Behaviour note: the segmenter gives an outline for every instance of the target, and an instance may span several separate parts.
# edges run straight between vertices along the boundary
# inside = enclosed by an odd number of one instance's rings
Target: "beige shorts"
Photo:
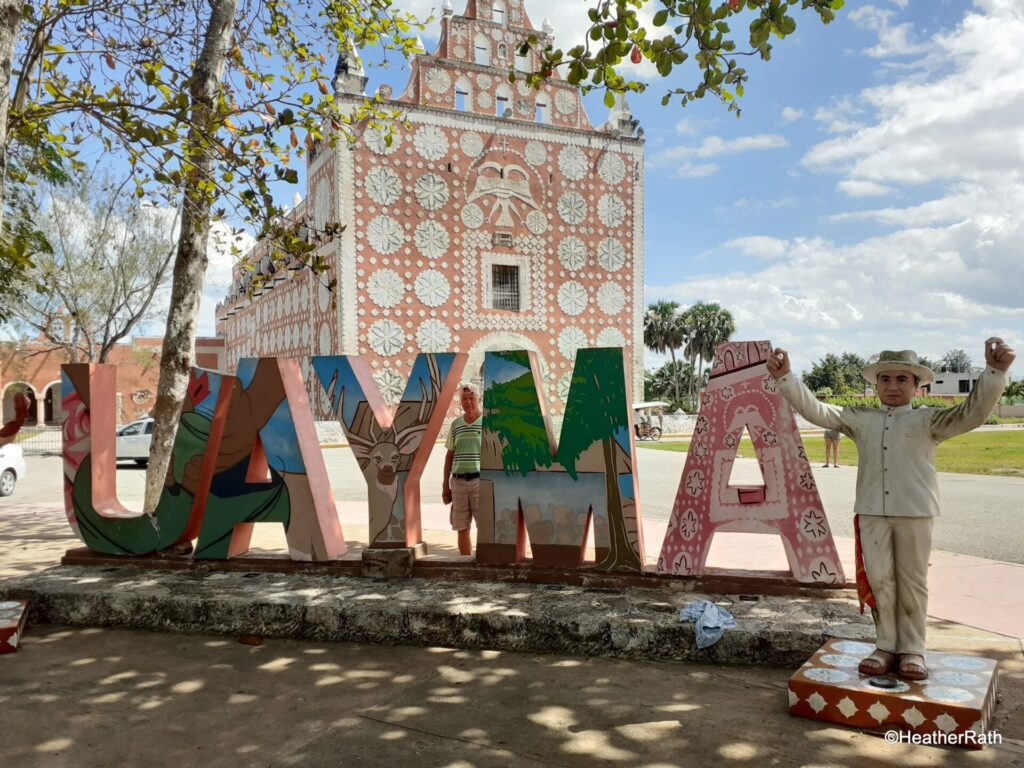
[[[479,494],[480,478],[466,479],[452,477],[450,483],[452,495],[452,503],[450,517],[452,530],[465,530],[470,528],[471,522],[478,520],[479,508]]]

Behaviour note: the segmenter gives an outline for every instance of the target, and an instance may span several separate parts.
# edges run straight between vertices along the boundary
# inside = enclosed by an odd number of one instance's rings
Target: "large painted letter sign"
[[[65,506],[69,523],[88,548],[100,554],[135,555],[182,551],[192,541],[197,560],[226,560],[246,553],[256,523],[283,525],[291,560],[329,561],[343,557],[346,548],[305,385],[295,359],[241,359],[235,376],[193,368],[178,426],[170,466],[156,511],[140,514],[124,508],[116,494],[116,368],[110,365],[70,364],[62,368]],[[520,349],[485,353],[477,562],[499,566],[521,564],[530,549],[533,564],[557,582],[566,578],[556,568],[644,574],[645,559],[626,359],[620,347],[577,350],[558,442],[548,420],[536,356]],[[845,578],[793,414],[766,369],[769,341],[728,343],[717,349],[657,567],[660,574],[690,577],[702,576],[715,531],[780,535],[795,580],[824,587],[845,585]],[[348,439],[367,488],[370,548],[405,549],[421,544],[420,479],[456,395],[469,357],[463,353],[422,353],[414,361],[401,401],[389,408],[366,361],[357,355],[312,357],[312,369]],[[732,486],[731,472],[744,431],[753,439],[763,483]],[[12,439],[26,408],[19,403],[14,423],[0,426],[0,439]],[[593,529],[593,561],[587,554]]]
[[[369,511],[369,543],[372,548],[399,548],[413,546],[421,541],[420,506],[420,479],[443,423],[447,407],[454,397],[468,356],[464,353],[421,353],[416,358],[401,401],[394,410],[386,404],[365,361],[357,356],[325,356],[312,358],[313,368],[330,401],[332,410],[343,428],[367,484]]]
[[[67,416],[63,427],[65,506],[70,525],[91,550],[108,554],[148,554],[197,538],[196,557],[222,559],[245,553],[255,522],[283,523],[292,560],[329,560],[343,555],[345,546],[302,379],[295,360],[242,359],[236,378],[194,368],[178,425],[168,475],[157,509],[151,515],[129,512],[117,499],[115,476],[116,466],[115,417],[116,367],[111,365],[70,364],[62,368],[62,406]]]
[[[478,560],[495,564],[520,562],[524,557],[527,533],[536,565],[576,568],[582,565],[591,519],[595,530],[596,569],[641,572],[644,558],[634,465],[631,414],[626,397],[624,354],[620,348],[578,350],[559,444],[556,448],[535,377],[535,355],[526,351],[489,352],[485,354]]]
[[[780,534],[792,573],[800,582],[844,583],[844,574],[792,410],[777,391],[775,380],[768,373],[765,363],[772,348],[769,341],[726,343],[717,348],[708,384],[701,398],[701,407],[658,565],[659,572],[680,575],[702,575],[715,531]],[[764,482],[762,486],[730,486],[731,471],[744,427],[753,441]]]

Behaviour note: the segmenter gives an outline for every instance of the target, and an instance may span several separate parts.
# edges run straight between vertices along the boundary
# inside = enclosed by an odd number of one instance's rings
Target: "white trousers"
[[[899,654],[924,654],[928,594],[927,577],[934,517],[893,517],[861,514],[858,519],[865,572],[876,603],[872,611],[876,628],[876,644],[878,649]]]

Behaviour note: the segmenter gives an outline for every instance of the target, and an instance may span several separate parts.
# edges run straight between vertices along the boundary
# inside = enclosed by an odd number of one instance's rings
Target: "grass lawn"
[[[999,475],[1024,476],[1024,430],[997,431],[969,433],[940,444],[936,457],[936,469],[942,472]],[[824,464],[824,441],[822,436],[810,436],[803,439],[811,464]],[[839,452],[839,464],[844,465],[856,465],[858,458],[856,446],[849,438],[844,437],[840,443]],[[637,447],[682,452],[687,452],[689,442],[637,442]],[[753,446],[747,438],[740,443],[739,456],[746,458],[754,458]]]

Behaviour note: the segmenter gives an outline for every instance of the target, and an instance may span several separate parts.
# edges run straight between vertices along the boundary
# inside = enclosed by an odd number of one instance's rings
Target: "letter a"
[[[339,558],[346,550],[306,391],[295,360],[271,358],[245,358],[239,362],[238,377],[225,377],[231,388],[227,414],[221,429],[206,514],[196,549],[196,558],[221,559],[237,556],[248,550],[255,523],[274,522],[284,524],[291,559],[322,561]]]
[[[844,574],[791,408],[777,391],[775,381],[767,372],[765,362],[772,349],[769,341],[728,343],[718,346],[708,384],[701,397],[701,407],[659,561],[658,572],[679,575],[699,575],[703,572],[714,532],[776,533],[782,537],[790,568],[796,580],[809,583],[845,583]],[[732,466],[744,427],[751,436],[764,480],[764,486],[729,486]]]

